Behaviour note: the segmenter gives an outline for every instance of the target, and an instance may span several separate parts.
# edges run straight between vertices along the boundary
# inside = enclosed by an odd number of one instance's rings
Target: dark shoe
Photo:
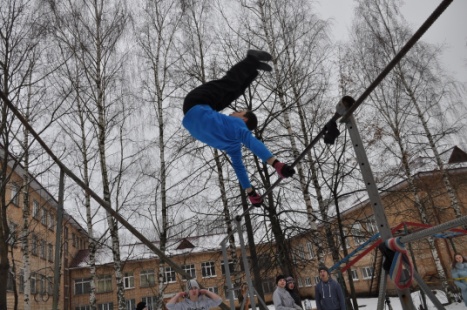
[[[257,50],[248,50],[247,52],[247,56],[251,56],[255,58],[260,61],[270,61],[272,60],[272,56],[268,52]],[[265,71],[267,71],[266,69]]]
[[[266,63],[260,62],[259,63],[257,66],[257,70],[261,70],[263,71],[270,72],[272,71],[272,67]]]

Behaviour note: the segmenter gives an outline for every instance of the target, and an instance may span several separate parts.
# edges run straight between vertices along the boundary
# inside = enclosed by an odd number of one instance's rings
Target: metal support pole
[[[251,278],[250,270],[248,261],[247,256],[245,244],[241,227],[241,221],[236,221],[237,226],[237,230],[241,247],[243,265],[244,265],[246,279],[248,287],[248,293],[250,296],[250,300],[251,308],[254,310],[256,309],[256,302],[254,296],[254,287]],[[260,298],[259,295],[258,298]]]
[[[467,216],[462,216],[462,217],[454,219],[444,223],[437,225],[433,227],[422,230],[400,238],[401,243],[406,243],[416,241],[433,235],[440,232],[448,230],[452,228],[459,227],[463,227],[467,225]]]
[[[386,272],[383,267],[382,269],[381,267],[380,277],[380,281],[378,299],[377,310],[383,310],[384,308],[385,299],[386,295],[387,277]]]
[[[417,282],[419,284],[420,288],[432,302],[438,310],[445,310],[444,306],[441,303],[436,297],[431,290],[426,284],[416,270],[415,272],[414,270],[414,278]]]
[[[387,220],[377,186],[365,151],[363,146],[363,142],[360,135],[353,115],[350,115],[347,119],[345,123],[351,139],[361,171],[369,197],[370,202],[374,212],[376,222],[383,241],[392,238],[392,233]],[[403,290],[397,290],[398,294],[403,310],[415,310],[410,294],[410,289],[405,289]]]
[[[235,310],[235,306],[233,286],[231,280],[230,270],[229,265],[226,247],[226,244],[222,242],[221,244],[223,257],[225,273],[227,288],[228,295],[230,303],[230,308],[231,310]]]

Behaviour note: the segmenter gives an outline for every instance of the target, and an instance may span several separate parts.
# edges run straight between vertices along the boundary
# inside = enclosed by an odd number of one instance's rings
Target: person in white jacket
[[[200,289],[199,285],[195,279],[192,279],[187,282],[187,286],[188,292],[180,292],[173,296],[166,304],[167,310],[208,310],[211,308],[219,306],[222,302],[222,298],[218,295],[208,290],[204,289]],[[185,297],[181,302],[177,302],[179,299]]]
[[[276,283],[277,287],[273,294],[273,300],[274,306],[276,310],[302,310],[301,306],[296,305],[294,300],[288,291],[285,289],[286,285],[286,279],[284,275],[278,275],[276,278]]]

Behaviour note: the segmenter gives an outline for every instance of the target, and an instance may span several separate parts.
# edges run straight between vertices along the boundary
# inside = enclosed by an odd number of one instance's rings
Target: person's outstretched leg
[[[258,70],[272,71],[272,67],[260,61],[268,61],[272,59],[269,53],[262,51],[249,50],[245,59],[236,64],[228,70],[225,76],[220,79],[211,81],[200,86],[194,89],[185,97],[183,109],[185,115],[192,106],[199,104],[207,104],[217,111],[221,111],[243,94],[245,90],[254,80],[258,74]]]

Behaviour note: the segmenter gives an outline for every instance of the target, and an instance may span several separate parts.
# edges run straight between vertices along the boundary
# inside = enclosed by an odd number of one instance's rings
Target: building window
[[[144,302],[146,302],[146,305],[148,309],[159,309],[160,307],[160,305],[158,305],[158,300],[157,296],[150,296],[148,297],[143,297],[142,300]]]
[[[89,310],[92,308],[89,306],[79,306],[75,307],[75,310]]]
[[[164,272],[164,283],[174,283],[176,281],[176,277],[175,272],[172,267],[165,267]]]
[[[308,287],[312,286],[312,282],[310,277],[305,277],[305,286]]]
[[[39,202],[35,200],[33,202],[33,212],[32,216],[36,219],[39,220],[40,218],[40,209]]]
[[[48,246],[48,260],[51,262],[53,262],[54,258],[53,251],[53,245],[49,243]]]
[[[44,259],[46,258],[46,242],[45,240],[41,240],[40,243],[40,257]]]
[[[216,275],[214,262],[204,262],[201,264],[202,272],[202,277],[204,278],[215,277]]]
[[[14,279],[15,277],[11,270],[12,269],[8,270],[7,279],[7,290],[12,291],[14,287],[15,283]]]
[[[140,274],[140,286],[143,287],[155,286],[155,281],[154,270],[142,270]]]
[[[311,242],[307,242],[307,248],[308,254],[310,259],[313,259],[315,255],[313,249],[313,244]]]
[[[92,279],[90,278],[81,278],[79,279],[75,279],[74,281],[74,285],[75,295],[84,294],[89,293],[91,289],[91,283]]]
[[[128,273],[124,273],[123,281],[124,285],[124,289],[127,289],[134,288],[134,276],[133,272],[126,272]]]
[[[12,185],[11,188],[11,203],[15,205],[15,206],[19,206],[19,187],[15,185]]]
[[[41,295],[45,295],[47,291],[47,287],[46,276],[44,275],[39,275],[39,288],[38,290]]]
[[[76,237],[75,233],[73,233],[71,234],[72,238],[72,246],[75,247],[77,246],[76,241]]]
[[[21,269],[20,271],[19,280],[19,292],[22,293],[24,292],[25,287],[24,270],[25,269]]]
[[[35,273],[31,273],[30,276],[30,292],[31,294],[35,294],[37,293],[36,288],[36,275]]]
[[[302,260],[306,259],[305,258],[305,254],[304,247],[301,245],[297,247],[297,254],[298,258],[300,258]]]
[[[350,271],[351,273],[352,278],[354,281],[358,281],[359,280],[357,270],[352,270]]]
[[[320,277],[319,276],[315,276],[314,278],[315,282],[315,284],[318,284],[320,281]]]
[[[136,308],[136,304],[135,299],[126,299],[126,310],[134,310]]]
[[[98,304],[97,307],[98,310],[113,310],[113,304],[111,301],[110,303]]]
[[[373,215],[369,217],[368,216],[366,226],[368,231],[373,235],[379,232],[376,221],[374,215]]]
[[[207,287],[207,290],[216,294],[219,294],[218,289],[218,287]]]
[[[53,212],[49,212],[48,226],[49,230],[54,231],[55,225],[55,216],[51,213]]]
[[[32,237],[31,248],[31,252],[32,254],[37,256],[37,246],[38,240],[36,235],[33,235]]]
[[[352,234],[356,245],[359,245],[365,242],[366,241],[365,234],[360,223],[356,222],[355,222],[352,229]]]
[[[365,267],[361,268],[362,273],[362,277],[363,279],[367,279],[372,278],[374,270],[373,271],[373,267]]]
[[[18,225],[12,222],[10,222],[8,223],[9,229],[9,234],[7,238],[7,243],[12,246],[16,243],[17,239],[17,237],[16,230]]]
[[[99,276],[97,282],[97,293],[109,292],[112,291],[112,276],[110,275],[101,275],[103,276]]]
[[[180,267],[183,269],[188,275],[189,273],[190,279],[192,279],[196,278],[196,272],[194,263],[189,265],[184,265]],[[183,278],[186,280],[188,280],[185,277]]]
[[[303,287],[303,282],[301,278],[299,278],[301,277],[297,278],[298,287],[300,288]]]
[[[41,222],[42,224],[46,226],[47,226],[47,219],[48,213],[47,209],[43,208],[42,207]]]
[[[54,286],[53,281],[53,277],[47,277],[47,282],[48,288],[47,290],[49,295],[53,295],[53,290]]]
[[[235,269],[235,265],[233,261],[232,260],[228,260],[230,261],[228,262],[230,275],[232,275],[234,273]],[[222,275],[225,275],[225,266],[223,261],[221,264]]]
[[[267,280],[262,282],[262,284],[263,290],[265,294],[274,292],[276,285],[274,281],[270,279]]]

